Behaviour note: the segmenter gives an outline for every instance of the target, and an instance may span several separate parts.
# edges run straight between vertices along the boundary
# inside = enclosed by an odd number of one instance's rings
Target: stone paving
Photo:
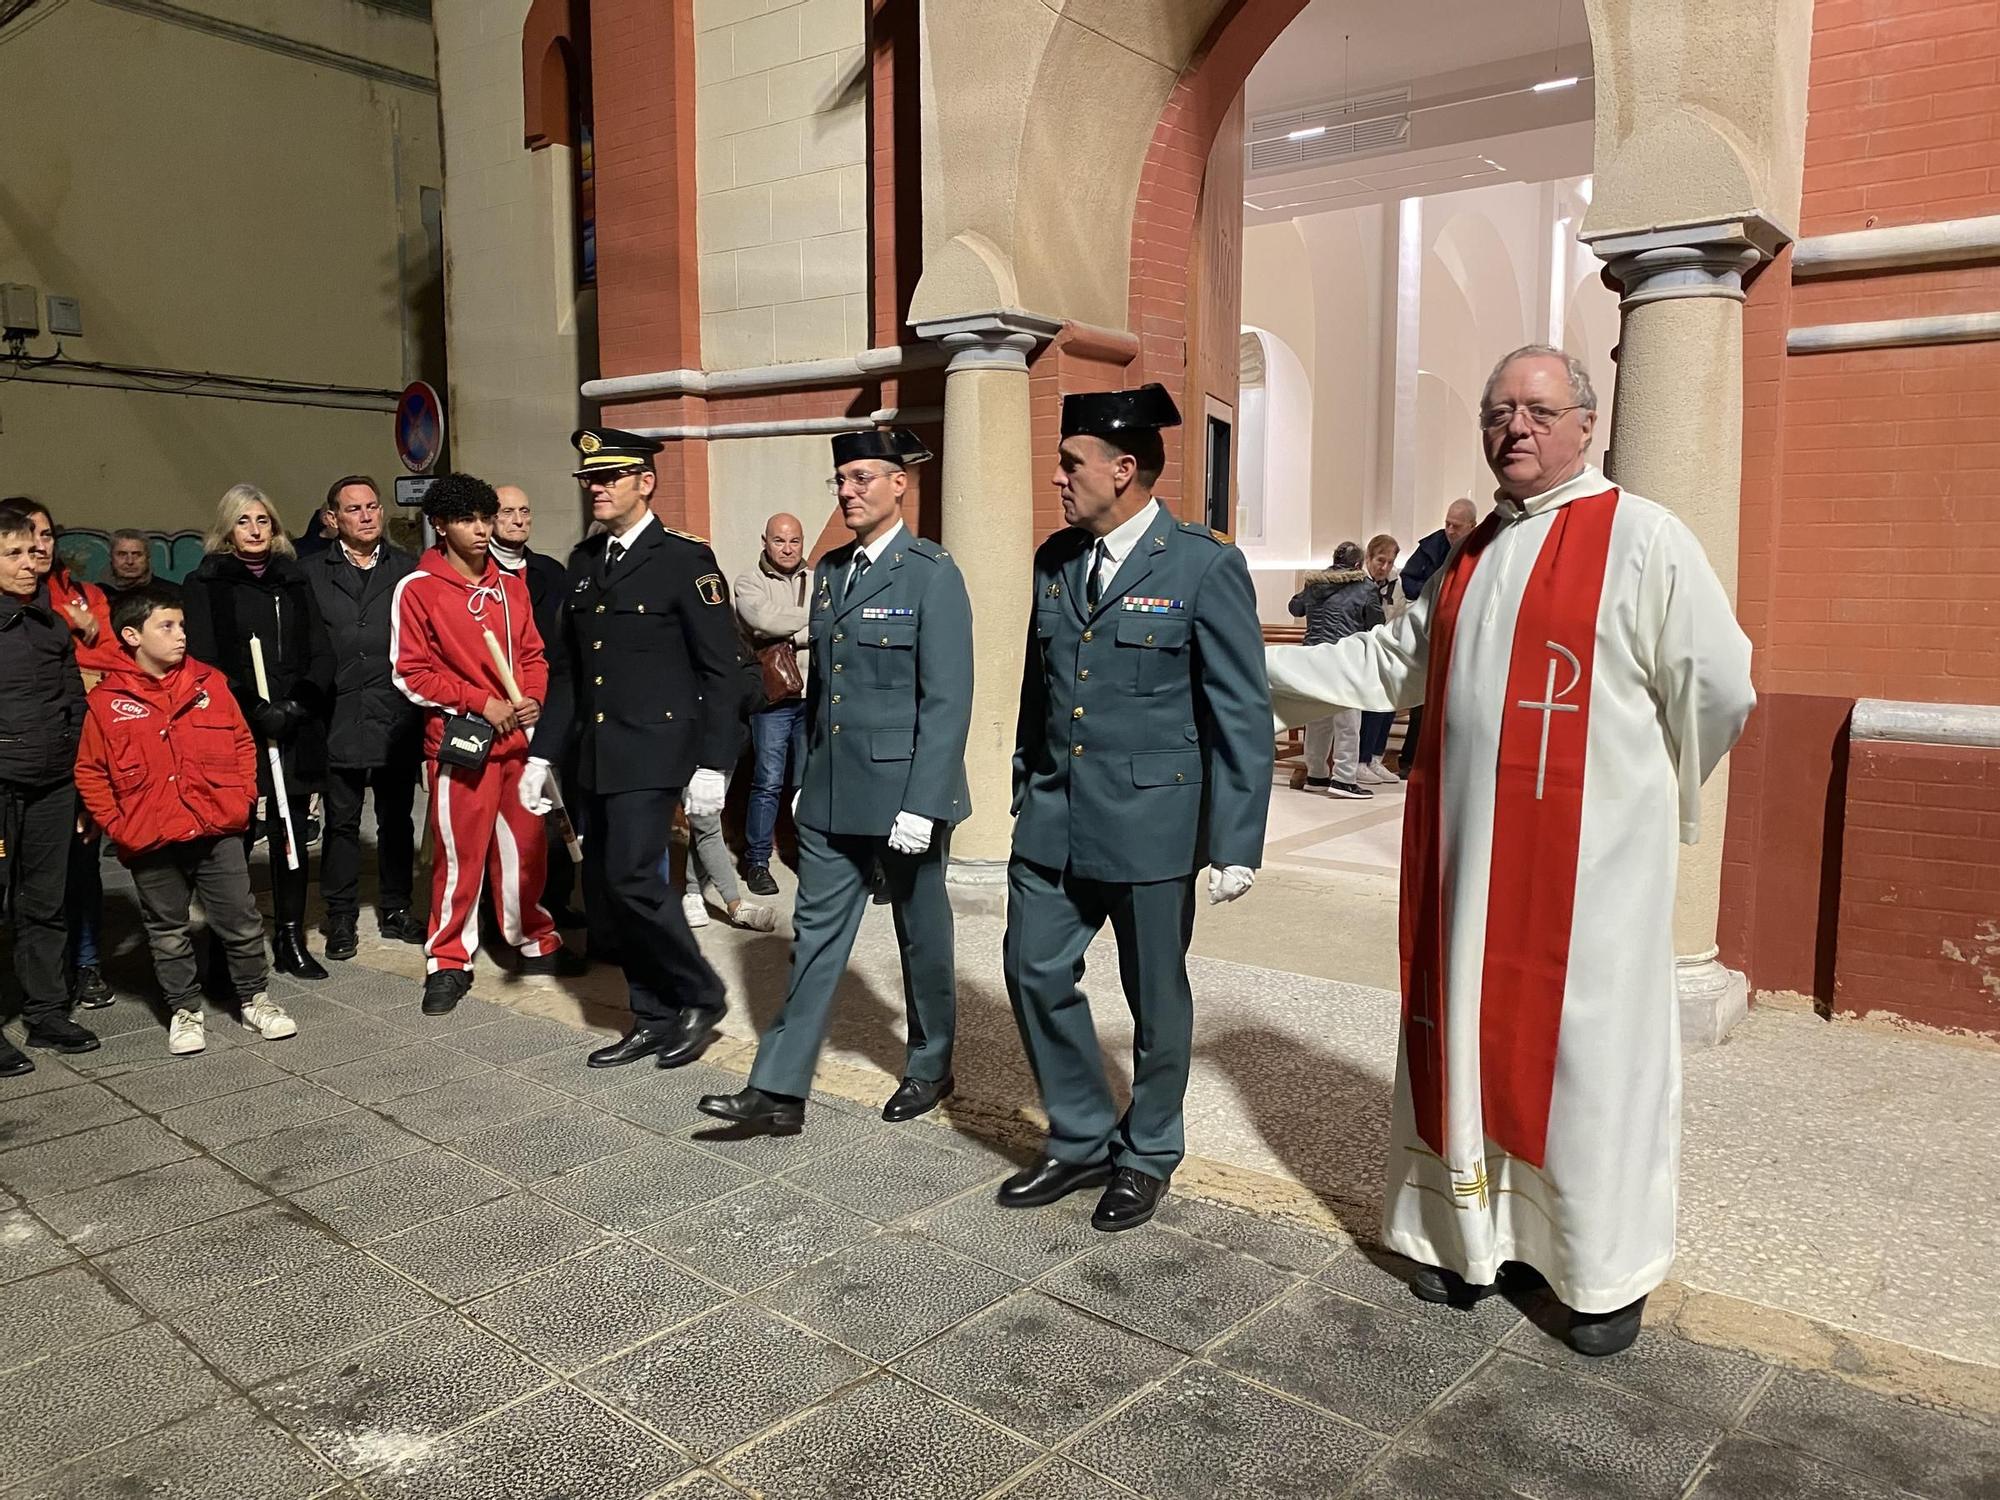
[[[1088,1228],[1088,1197],[1032,1214],[997,1210],[990,1191],[1014,1161],[992,1145],[927,1121],[893,1128],[846,1099],[820,1099],[799,1139],[734,1139],[692,1111],[696,1094],[741,1083],[720,1066],[588,1072],[580,1030],[473,998],[447,1019],[419,1015],[414,982],[351,964],[317,987],[279,981],[301,1035],[267,1044],[213,1013],[206,1056],[168,1060],[158,1018],[133,997],[89,1018],[108,1039],[102,1051],[0,1086],[0,1493],[11,1499],[304,1500],[642,1500],[999,1500],[1270,1500],[1651,1497],[1971,1500],[2000,1494],[2000,1425],[1649,1329],[1629,1355],[1592,1365],[1565,1350],[1544,1303],[1491,1300],[1469,1315],[1414,1302],[1391,1263],[1337,1236],[1171,1194],[1156,1224],[1112,1238]]]

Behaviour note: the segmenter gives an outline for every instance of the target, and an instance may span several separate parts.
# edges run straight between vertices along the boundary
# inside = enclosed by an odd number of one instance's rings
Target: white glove
[[[905,855],[915,855],[925,853],[932,843],[934,820],[903,810],[897,814],[887,840],[890,848]]]
[[[796,820],[798,806],[802,792],[796,789],[790,804],[790,812],[795,822]]]
[[[533,815],[541,816],[550,812],[554,805],[549,793],[550,779],[550,767],[547,762],[531,759],[523,771],[517,789],[518,798],[522,807]]]
[[[1235,900],[1250,889],[1255,879],[1255,872],[1251,868],[1240,866],[1218,866],[1211,866],[1208,882],[1208,899],[1211,904],[1219,904]]]
[[[704,768],[693,772],[684,793],[683,806],[690,817],[707,817],[719,814],[726,798],[727,786],[726,778],[721,771]]]

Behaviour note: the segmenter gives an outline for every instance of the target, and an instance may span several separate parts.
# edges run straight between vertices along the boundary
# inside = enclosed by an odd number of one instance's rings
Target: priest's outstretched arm
[[[1680,837],[1683,843],[1697,843],[1700,830],[1700,787],[1738,738],[1755,703],[1750,671],[1751,645],[1738,623],[1729,597],[1693,533],[1677,518],[1668,516],[1656,534],[1642,570],[1637,618],[1640,660],[1645,667],[1678,781]]]
[[[1266,668],[1272,691],[1274,717],[1280,731],[1324,716],[1330,708],[1350,708],[1387,713],[1422,703],[1425,698],[1429,619],[1445,570],[1437,570],[1414,605],[1398,619],[1335,642],[1306,646],[1279,645],[1266,647]]]

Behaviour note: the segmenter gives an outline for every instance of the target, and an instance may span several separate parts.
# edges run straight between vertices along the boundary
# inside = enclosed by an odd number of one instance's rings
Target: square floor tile
[[[491,1071],[381,1103],[378,1111],[406,1129],[435,1141],[447,1141],[562,1105],[564,1096],[505,1071]]]
[[[25,1209],[0,1210],[0,1283],[43,1272],[69,1263],[76,1258],[59,1236]]]
[[[1020,1292],[895,1362],[897,1372],[1042,1444],[1056,1445],[1182,1363],[1184,1355],[1100,1320],[1040,1292]]]
[[[88,1266],[77,1265],[0,1285],[0,1371],[94,1342],[144,1322],[147,1314]]]
[[[150,1323],[118,1335],[96,1348],[90,1360],[46,1360],[0,1376],[0,1474],[18,1481],[62,1461],[141,1434],[218,1401],[232,1393],[160,1324]]]
[[[1385,1251],[1356,1249],[1345,1252],[1318,1274],[1317,1280],[1336,1291],[1436,1324],[1455,1334],[1467,1334],[1497,1344],[1523,1322],[1522,1308],[1503,1294],[1488,1295],[1467,1309],[1430,1303],[1414,1297],[1408,1282],[1415,1269],[1412,1262]]]
[[[424,1148],[426,1143],[367,1109],[355,1108],[310,1125],[294,1127],[217,1150],[215,1154],[274,1192],[292,1193]]]
[[[329,1494],[338,1477],[282,1430],[265,1419],[244,1401],[233,1400],[199,1413],[183,1421],[64,1465],[9,1495],[11,1500],[224,1500],[301,1500]]]
[[[657,1500],[744,1500],[744,1493],[705,1471],[692,1474],[675,1483],[659,1493]]]
[[[794,1273],[822,1257],[876,1232],[876,1226],[865,1218],[799,1192],[781,1182],[773,1180],[758,1183],[681,1214],[642,1233],[639,1238],[702,1275],[740,1293],[749,1293]]]
[[[2000,1428],[1861,1388],[1832,1376],[1781,1369],[1743,1423],[1746,1430],[1938,1500],[1983,1500],[2000,1493]]]
[[[1387,1453],[1350,1492],[1351,1500],[1521,1500],[1520,1493],[1490,1476],[1458,1466],[1441,1455],[1416,1444],[1404,1444]],[[1780,1500],[1775,1493],[1765,1500]]]
[[[650,1061],[621,1068],[590,1068],[573,1050],[561,1049],[510,1064],[507,1071],[520,1079],[534,1083],[566,1097],[587,1100],[594,1103],[613,1090],[629,1085],[631,1071],[650,1066]],[[592,1033],[586,1035],[586,1043],[594,1049],[614,1039],[616,1033]]]
[[[316,1019],[310,1011],[288,998],[284,1003],[292,1010],[300,1028],[294,1037],[261,1045],[259,1052],[269,1060],[293,1073],[305,1074],[327,1069],[355,1060],[411,1045],[419,1039],[412,1031],[342,1010],[336,1019]]]
[[[316,1220],[288,1204],[269,1202],[145,1240],[99,1258],[98,1267],[157,1315],[170,1316],[277,1276],[287,1276],[343,1254],[347,1249]]]
[[[359,1252],[352,1252],[290,1276],[250,1287],[219,1303],[176,1316],[175,1321],[191,1343],[244,1385],[253,1385],[315,1363],[439,1310],[437,1300]]]
[[[1132,1500],[1134,1493],[1061,1459],[1054,1459],[1028,1473],[999,1496],[997,1500]]]
[[[916,1216],[911,1227],[957,1251],[1020,1278],[1029,1280],[1104,1243],[1104,1236],[1089,1225],[1095,1201],[1087,1194],[1076,1194],[1046,1207],[1028,1210],[1002,1208],[988,1192],[966,1194]]]
[[[595,1227],[531,1195],[519,1194],[477,1206],[374,1243],[371,1251],[453,1303],[467,1300],[511,1283],[603,1241],[604,1237]]]
[[[655,1139],[647,1134],[647,1144],[535,1184],[534,1190],[540,1195],[616,1233],[636,1233],[672,1215],[721,1196],[756,1180],[749,1172],[709,1154]]]
[[[687,1275],[662,1256],[631,1244],[615,1243],[557,1265],[466,1306],[465,1313],[531,1355],[566,1374],[632,1349],[635,1345],[726,1301],[728,1295]]]
[[[1268,1266],[1171,1231],[1142,1230],[1111,1237],[1093,1251],[1047,1275],[1040,1284],[1047,1291],[1159,1341],[1189,1351],[1200,1349],[1298,1283],[1295,1278]]]
[[[324,992],[344,1006],[392,1022],[405,1021],[414,1025],[420,1016],[421,981],[352,963],[331,967],[329,980],[296,987],[306,994]],[[372,919],[363,916],[364,933]],[[460,1006],[474,1003],[466,999]]]
[[[1608,1386],[1502,1353],[1495,1356],[1422,1421],[1416,1435],[1432,1448],[1546,1500],[1599,1500],[1608,1493],[1636,1500],[1679,1495],[1721,1434],[1721,1423],[1684,1411],[1656,1406]]]
[[[828,1341],[743,1302],[723,1306],[613,1362],[586,1371],[577,1380],[701,1458],[712,1458],[870,1371],[869,1363]]]
[[[168,1110],[161,1121],[170,1129],[209,1150],[323,1120],[352,1108],[349,1100],[310,1081],[275,1069],[279,1081]],[[205,1057],[188,1066],[206,1065]],[[181,1072],[178,1064],[170,1071]]]
[[[242,1092],[287,1079],[291,1076],[251,1049],[236,1048],[177,1059],[169,1066],[136,1070],[107,1079],[104,1085],[146,1112],[157,1115],[200,1102]]]
[[[154,1025],[103,1036],[99,1049],[69,1058],[69,1065],[77,1072],[102,1081],[139,1069],[172,1065],[179,1061],[166,1051],[167,1032],[165,1026],[156,1021]],[[234,1048],[235,1041],[218,1017],[211,1012],[209,1019],[209,1050],[213,1052]],[[232,1017],[226,1024],[232,1028],[235,1024]]]
[[[456,1139],[451,1145],[460,1153],[522,1183],[534,1183],[650,1142],[652,1137],[638,1127],[579,1103],[569,1103],[549,1112],[530,1116]]]
[[[515,1016],[510,1008],[470,995],[462,999],[453,1011],[441,1016],[427,1016],[420,1013],[422,980],[395,979],[390,987],[397,992],[392,998],[386,989],[378,996],[359,997],[354,1003],[357,1009],[391,1020],[427,1040],[441,1040],[449,1044],[452,1037]]]
[[[1378,1436],[1244,1383],[1213,1367],[1195,1364],[1074,1442],[1069,1452],[1082,1464],[1159,1500],[1237,1500],[1245,1496],[1329,1497],[1339,1494],[1384,1443]]]
[[[1633,1345],[1613,1359],[1594,1358],[1577,1353],[1561,1338],[1569,1317],[1551,1298],[1503,1342],[1508,1351],[1577,1374],[1606,1381],[1641,1397],[1686,1409],[1732,1423],[1771,1372],[1771,1367],[1749,1356],[1694,1343],[1663,1328],[1644,1328]]]
[[[364,1485],[373,1500],[642,1500],[688,1469],[687,1459],[572,1390],[557,1386],[424,1448],[393,1468],[371,1476]]]
[[[1172,1191],[1162,1199],[1154,1222],[1287,1271],[1307,1275],[1319,1271],[1353,1242],[1334,1232],[1304,1227],[1270,1215],[1251,1213],[1213,1204]]]
[[[76,1249],[86,1254],[95,1254],[267,1201],[267,1194],[219,1162],[208,1158],[194,1158],[128,1175],[79,1192],[41,1201],[36,1211]]]
[[[138,1113],[131,1104],[100,1084],[75,1081],[73,1086],[23,1096],[12,1090],[13,1080],[7,1080],[0,1096],[0,1153],[131,1118]]]
[[[785,1178],[808,1190],[876,1220],[888,1222],[931,1207],[983,1183],[997,1181],[1004,1167],[904,1130],[880,1132],[787,1172]]]
[[[1689,1500],[1830,1500],[1901,1500],[1902,1493],[1866,1476],[1819,1462],[1793,1449],[1734,1434],[1725,1438],[1710,1458],[1702,1476],[1690,1494]]]
[[[293,1195],[293,1203],[336,1230],[353,1244],[365,1244],[516,1191],[512,1183],[440,1147],[428,1147]]]
[[[1305,1284],[1231,1334],[1213,1353],[1215,1363],[1380,1432],[1398,1432],[1489,1353],[1489,1346],[1473,1338],[1456,1335],[1432,1323],[1336,1294],[1322,1287]]]
[[[725,1474],[771,1500],[895,1500],[920,1495],[927,1500],[970,1500],[983,1495],[1040,1456],[1035,1449],[888,1375],[845,1393],[718,1466]]]
[[[377,1104],[451,1082],[466,1079],[491,1071],[491,1064],[439,1045],[421,1043],[316,1071],[312,1081],[358,1104]]]
[[[866,1119],[833,1110],[808,1108],[800,1135],[780,1136],[728,1126],[691,1111],[678,1129],[662,1124],[649,1126],[670,1138],[709,1151],[753,1172],[769,1174],[800,1167],[829,1154],[849,1152],[886,1128],[879,1119]],[[745,1086],[742,1076],[732,1078],[730,1092]]]
[[[889,1360],[1016,1290],[1020,1283],[1005,1274],[963,1258],[909,1231],[892,1231],[852,1244],[756,1295],[759,1302],[877,1360]]]
[[[712,1093],[733,1093],[745,1087],[745,1077],[700,1061],[667,1071],[654,1068],[649,1062],[617,1068],[594,1070],[610,1079],[614,1086],[593,1096],[596,1106],[645,1128],[677,1138],[685,1138],[691,1130],[717,1127],[718,1122],[699,1114],[694,1105],[701,1096]]]
[[[583,1067],[585,1053],[603,1044],[596,1034],[550,1018],[509,1012],[495,1022],[454,1033],[449,1044],[456,1050],[496,1065],[512,1064],[553,1052],[574,1050],[578,1068]]]
[[[0,1185],[28,1203],[85,1188],[125,1174],[190,1158],[196,1150],[149,1119],[134,1118],[0,1154]]]
[[[68,1065],[61,1059],[61,1055],[49,1052],[36,1052],[33,1057],[34,1069],[32,1073],[5,1080],[0,1085],[7,1099],[18,1101],[37,1095],[80,1086],[93,1081],[95,1075]],[[3,1033],[18,1045],[25,1048],[24,1027],[10,1022]],[[78,1057],[100,1056],[101,1053],[83,1054]]]
[[[266,1411],[346,1475],[358,1475],[391,1464],[414,1444],[440,1436],[550,1383],[549,1375],[486,1332],[449,1313],[444,1312],[263,1387],[257,1398]]]

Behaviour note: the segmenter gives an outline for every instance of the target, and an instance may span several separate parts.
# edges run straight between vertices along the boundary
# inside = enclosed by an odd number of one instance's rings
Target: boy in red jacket
[[[521,973],[574,973],[552,920],[539,903],[546,867],[545,824],[522,807],[516,791],[529,754],[526,730],[536,722],[547,691],[548,667],[525,583],[493,562],[488,551],[499,503],[493,487],[470,475],[446,474],[433,483],[423,500],[423,512],[438,534],[437,546],[424,552],[416,571],[397,584],[392,611],[391,656],[395,683],[409,699],[427,709],[425,756],[433,847],[433,891],[422,1011],[432,1015],[450,1012],[470,987],[482,887],[489,870],[504,939],[521,953]],[[439,760],[445,721],[455,713],[483,718],[496,733],[484,764],[474,770]],[[489,631],[503,651],[521,697],[511,698],[485,638]]]
[[[82,802],[131,870],[156,971],[170,1011],[168,1052],[180,1056],[204,1049],[203,1018],[190,924],[190,897],[199,893],[209,928],[221,939],[244,1026],[271,1040],[294,1036],[296,1023],[265,993],[268,975],[263,922],[252,895],[243,838],[258,794],[254,742],[222,674],[187,655],[184,622],[179,602],[160,589],[146,586],[120,598],[111,621],[129,656],[89,694],[75,778]]]

